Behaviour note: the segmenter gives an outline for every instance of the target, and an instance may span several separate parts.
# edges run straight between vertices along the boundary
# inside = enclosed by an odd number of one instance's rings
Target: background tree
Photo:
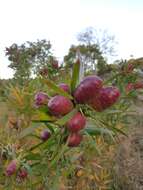
[[[84,71],[85,73],[90,71],[95,72],[96,72],[96,68],[98,70],[102,70],[98,67],[101,65],[104,65],[102,66],[103,68],[105,64],[106,66],[106,61],[102,55],[102,53],[99,48],[96,44],[88,45],[83,44],[81,45],[72,45],[69,50],[68,54],[64,57],[64,61],[65,61],[67,67],[72,67],[72,65],[76,56],[77,51],[81,52],[80,53],[81,62],[84,63],[83,68],[84,66]]]
[[[77,37],[79,44],[77,45],[72,45],[69,50],[68,54],[64,57],[64,61],[65,61],[67,67],[71,67],[74,59],[75,59],[77,50],[80,51],[82,63],[84,63],[84,69],[85,73],[90,71],[95,72],[99,74],[101,74],[108,69],[107,60],[107,56],[113,56],[115,52],[114,45],[114,36],[109,35],[106,30],[102,31],[98,31],[95,29],[91,28],[87,28],[86,30],[82,32],[77,35]]]
[[[98,46],[104,57],[115,56],[116,54],[115,46],[117,43],[115,40],[115,36],[110,34],[109,34],[107,30],[97,29],[92,27],[88,27],[77,35],[77,39],[79,43],[89,45],[96,44]]]
[[[51,45],[49,41],[43,40],[38,40],[35,42],[29,42],[29,41],[20,45],[14,44],[13,44],[9,47],[6,48],[6,57],[7,55],[10,62],[9,67],[13,69],[15,71],[14,75],[14,79],[20,84],[22,84],[30,79],[31,76],[39,73],[39,71],[46,68],[49,72],[50,68],[57,68],[57,64],[55,61],[51,51]]]

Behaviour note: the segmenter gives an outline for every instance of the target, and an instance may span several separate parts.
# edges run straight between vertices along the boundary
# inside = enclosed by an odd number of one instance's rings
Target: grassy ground
[[[0,102],[0,119],[2,119],[5,115],[6,114],[8,113],[8,109],[5,103],[4,102]]]

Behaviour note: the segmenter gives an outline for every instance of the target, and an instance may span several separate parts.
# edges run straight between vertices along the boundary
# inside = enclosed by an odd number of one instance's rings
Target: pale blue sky
[[[0,78],[8,78],[12,76],[12,71],[7,68],[8,63],[7,58],[4,57],[4,48],[10,45],[15,42],[20,44],[28,40],[33,41],[37,39],[41,39],[45,38],[50,40],[53,45],[54,51],[57,57],[62,57],[68,50],[71,44],[76,42],[76,34],[85,28],[90,26],[103,29],[108,29],[109,33],[114,34],[118,43],[117,49],[118,57],[115,57],[115,59],[120,58],[129,58],[132,54],[136,57],[143,56],[143,27],[142,23],[143,17],[143,0],[74,0],[0,0]]]

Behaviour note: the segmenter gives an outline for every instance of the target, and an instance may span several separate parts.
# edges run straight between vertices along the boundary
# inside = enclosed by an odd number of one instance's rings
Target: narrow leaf
[[[30,152],[26,157],[25,155],[25,159],[28,160],[40,160],[41,158],[41,157],[39,153],[34,153]]]
[[[109,134],[107,135],[113,135],[113,132],[107,129],[103,128],[85,128],[84,131],[85,131],[89,134],[92,135],[96,135],[107,134],[105,135]]]
[[[53,125],[49,122],[44,122],[47,128],[53,133],[55,132],[54,129],[54,125]]]
[[[118,128],[112,127],[112,130],[117,132],[127,137],[129,136],[122,130]]]
[[[77,112],[76,108],[75,110],[74,108],[71,112],[64,116],[60,119],[55,122],[55,124],[56,124],[61,126],[67,123]]]
[[[19,139],[24,138],[24,137],[30,135],[38,126],[39,128],[39,124],[35,125],[34,125],[23,130],[22,131],[19,135],[18,139],[19,137]]]
[[[30,167],[31,166],[26,163],[23,163],[23,166],[27,169],[29,174],[32,175],[32,168]]]
[[[30,148],[30,152],[31,151],[37,148],[46,142],[44,141],[43,141],[39,143],[38,144],[33,146],[33,147]]]
[[[37,111],[35,115],[32,117],[32,121],[35,122],[41,122],[50,121],[54,121],[55,119],[55,118],[43,112]]]
[[[121,110],[108,110],[107,109],[106,114],[119,114],[124,112]]]
[[[80,61],[78,58],[77,60],[73,66],[73,69],[71,83],[71,92],[73,92],[74,91],[79,80],[80,66]]]
[[[73,99],[73,97],[69,94],[59,87],[53,82],[51,80],[45,79],[41,79],[45,82],[44,83],[48,85],[48,87],[58,94],[66,97],[70,99]]]

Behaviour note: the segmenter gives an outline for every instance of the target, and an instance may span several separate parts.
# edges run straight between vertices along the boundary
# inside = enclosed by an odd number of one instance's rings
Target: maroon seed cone
[[[49,139],[51,135],[49,131],[45,130],[41,132],[41,138],[44,142],[45,141]]]
[[[102,85],[102,83],[103,83],[101,78],[95,75],[91,75],[93,76],[89,76],[84,79],[79,85],[75,91],[74,93],[74,97],[77,103],[86,103],[94,96],[98,93],[99,89],[101,89]]]
[[[134,69],[134,65],[132,64],[128,64],[126,69],[126,73],[131,73]]]
[[[52,65],[52,66],[54,69],[58,69],[59,68],[59,64],[57,60],[53,60]]]
[[[86,122],[86,118],[79,112],[77,113],[76,113],[66,125],[68,127],[69,131],[73,132],[77,132],[85,127]]]
[[[134,84],[133,83],[129,83],[125,86],[125,90],[127,94],[133,90],[134,90]]]
[[[44,105],[47,105],[48,101],[49,98],[47,94],[43,92],[39,92],[35,95],[34,99],[36,108],[37,107]]]
[[[22,179],[25,179],[28,175],[28,174],[27,170],[23,168],[24,169],[20,169],[20,171],[18,173],[18,177]]]
[[[16,171],[17,167],[17,163],[16,160],[12,160],[9,164],[6,169],[6,175],[9,176],[13,175]]]
[[[134,86],[135,91],[136,89],[140,89],[143,88],[143,82],[141,81],[139,81],[135,83]]]
[[[113,105],[118,99],[120,95],[120,90],[119,92],[118,88],[114,87],[104,87],[99,91],[98,95],[93,98],[90,102],[90,104],[95,110],[100,112],[101,111],[102,111],[107,108]]]
[[[59,84],[59,87],[64,90],[64,91],[69,93],[70,91],[70,89],[68,85],[64,83]]]
[[[58,96],[55,96],[49,100],[48,105],[49,110],[52,115],[57,116],[61,116],[65,115],[70,112],[73,108],[73,104],[70,99],[69,99],[66,97],[60,95],[56,95]]]
[[[81,134],[77,133],[71,133],[68,138],[68,146],[71,147],[77,147],[80,143],[81,142],[83,137],[82,136]]]
[[[47,76],[49,72],[48,68],[44,68],[40,70],[39,73],[41,76]]]

